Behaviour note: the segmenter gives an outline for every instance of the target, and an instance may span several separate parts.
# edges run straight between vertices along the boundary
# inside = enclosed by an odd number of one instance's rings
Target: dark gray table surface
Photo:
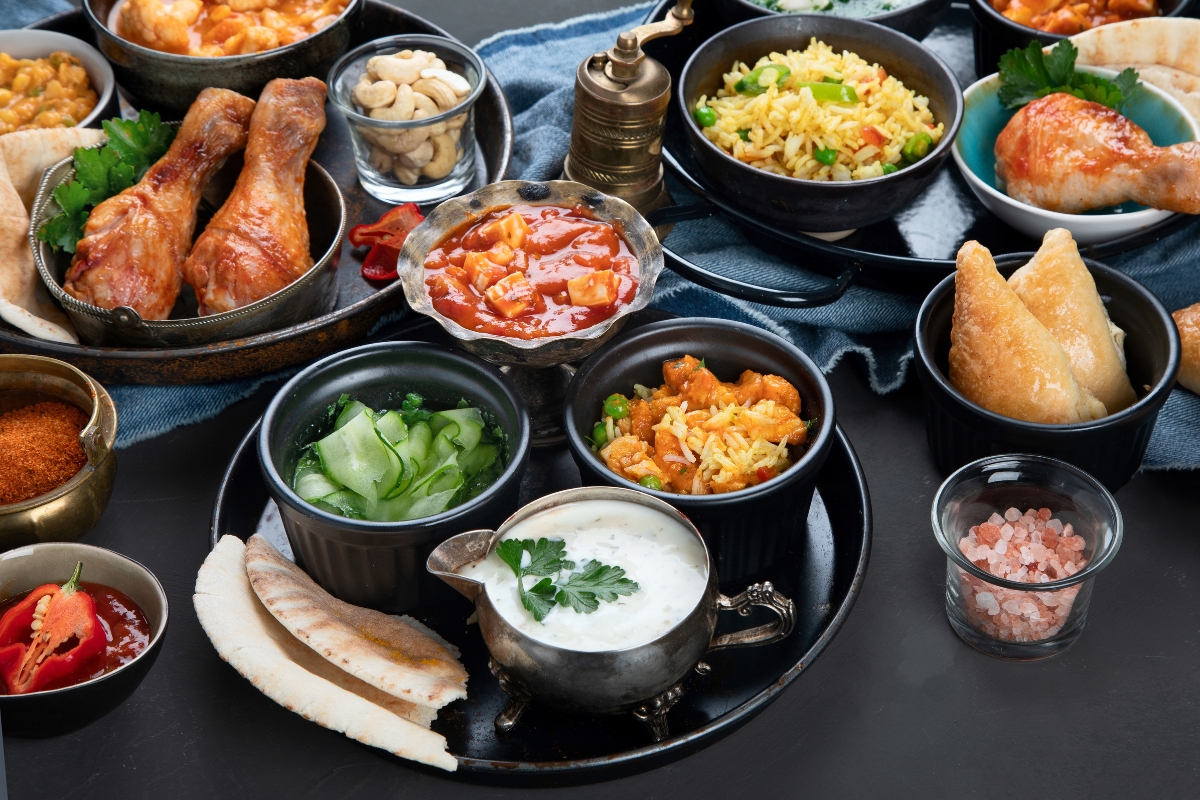
[[[943,605],[945,561],[929,529],[929,507],[940,480],[927,449],[915,376],[901,390],[884,398],[871,393],[860,363],[846,362],[830,375],[839,419],[861,457],[872,494],[876,536],[864,590],[843,630],[824,653],[779,700],[738,732],[681,762],[617,781],[553,790],[495,789],[408,768],[275,705],[220,660],[197,622],[190,600],[197,570],[207,552],[209,519],[219,480],[237,444],[279,385],[270,385],[206,423],[190,426],[119,452],[120,473],[108,512],[83,541],[119,550],[156,572],[168,592],[173,614],[162,655],[142,685],[122,707],[76,734],[49,740],[3,739],[12,798],[193,797],[376,798],[380,797],[507,798],[532,793],[574,798],[1009,797],[1196,797],[1200,755],[1200,473],[1141,474],[1117,494],[1126,522],[1126,540],[1114,563],[1098,579],[1087,629],[1073,649],[1054,659],[1025,665],[980,655],[957,639],[946,622]],[[413,0],[404,5],[471,44],[497,30],[620,5],[612,0],[490,0],[484,4]]]

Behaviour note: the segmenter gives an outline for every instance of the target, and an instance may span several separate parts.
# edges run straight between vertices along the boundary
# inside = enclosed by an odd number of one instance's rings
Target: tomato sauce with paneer
[[[637,289],[639,263],[616,225],[596,219],[583,207],[517,205],[491,210],[482,217],[461,227],[427,255],[425,285],[436,311],[470,330],[511,338],[532,339],[567,334],[597,325],[634,301]]]

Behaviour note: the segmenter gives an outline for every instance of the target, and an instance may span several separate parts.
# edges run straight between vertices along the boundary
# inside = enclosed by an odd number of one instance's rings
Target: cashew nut
[[[428,68],[441,69],[446,69],[446,65],[444,61],[432,54],[429,54],[430,58]]]
[[[372,82],[362,80],[354,87],[353,98],[357,104],[366,109],[371,110],[391,106],[395,102],[397,95],[397,85],[387,80]]]
[[[393,156],[385,150],[378,146],[372,146],[371,150],[368,157],[368,162],[370,166],[380,173],[385,173],[391,171],[393,166]]]
[[[433,159],[422,168],[421,172],[425,177],[436,180],[443,178],[449,175],[458,161],[458,154],[456,144],[450,136],[444,134],[434,137],[432,141],[434,150]]]
[[[471,89],[471,85],[464,77],[445,69],[435,68],[432,67],[421,70],[420,77],[424,79],[430,79],[439,80],[447,85],[454,93],[460,97],[467,95]]]
[[[390,80],[397,85],[404,84],[411,84],[420,78],[420,71],[429,65],[428,59],[414,56],[407,58],[401,58],[394,56],[385,56],[379,57],[375,64],[375,70],[381,79]]]
[[[421,174],[419,170],[407,167],[397,163],[394,167],[393,172],[398,179],[403,183],[410,186],[416,184]]]
[[[417,96],[409,85],[402,85],[397,87],[393,103],[388,108],[374,108],[368,113],[371,118],[392,121],[406,121],[412,119],[416,105],[415,100]]]
[[[449,118],[446,122],[448,129],[457,131],[462,129],[467,120],[468,114],[465,113]]]
[[[444,133],[451,137],[454,142],[459,142],[461,136],[462,128],[457,128],[455,129],[449,129]]]
[[[413,91],[420,95],[424,95],[435,101],[439,111],[446,111],[455,107],[458,103],[457,95],[448,85],[437,79],[431,79],[421,78],[412,85]]]
[[[397,163],[412,168],[422,168],[432,160],[434,153],[434,146],[431,140],[427,139],[414,149],[406,153],[398,154],[396,158]]]

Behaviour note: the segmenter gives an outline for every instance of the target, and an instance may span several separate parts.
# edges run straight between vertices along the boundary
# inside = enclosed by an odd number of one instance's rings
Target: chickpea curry
[[[635,384],[633,400],[622,394],[612,394],[604,401],[601,418],[590,433],[594,449],[611,471],[648,489],[691,495],[727,493],[770,481],[792,465],[793,450],[806,444],[811,423],[801,419],[801,398],[796,388],[783,377],[744,370],[737,383],[721,382],[702,361],[687,355],[663,363],[664,384],[655,390]]]
[[[1067,0],[991,0],[994,8],[1008,18],[1020,24],[1047,32],[1070,36],[1105,24],[1159,15],[1160,11],[1157,0],[1084,0],[1078,3]]]
[[[203,0],[124,0],[114,6],[109,26],[122,38],[148,48],[172,54],[208,57],[243,55],[270,50],[293,43],[314,34],[330,24],[344,11],[350,0],[226,0],[222,3]]]
[[[98,102],[97,94],[90,85],[87,73],[77,57],[65,51],[56,51],[46,58],[32,59],[17,59],[0,52],[0,134],[36,128],[73,127],[90,114]]]
[[[437,312],[470,330],[512,338],[531,339],[562,335],[588,328],[608,318],[635,299],[638,282],[638,261],[615,225],[594,219],[585,208],[518,205],[490,211],[477,221],[467,223],[430,252],[425,261],[427,291]]]

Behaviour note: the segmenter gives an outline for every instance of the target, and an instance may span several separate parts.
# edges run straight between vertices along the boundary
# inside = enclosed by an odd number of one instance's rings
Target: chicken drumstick
[[[64,289],[76,299],[101,308],[131,307],[147,320],[167,320],[182,286],[182,267],[192,241],[202,190],[228,156],[246,146],[249,122],[255,106],[254,101],[230,90],[210,88],[203,90],[188,111],[168,152],[148,170],[140,182],[96,206],[91,212],[64,283]]]
[[[195,290],[201,315],[230,311],[260,300],[292,283],[312,267],[303,193],[307,163],[325,126],[325,83],[312,77],[299,80],[275,79],[264,88],[252,118],[244,165],[233,192],[197,241],[183,268],[184,277]]]

